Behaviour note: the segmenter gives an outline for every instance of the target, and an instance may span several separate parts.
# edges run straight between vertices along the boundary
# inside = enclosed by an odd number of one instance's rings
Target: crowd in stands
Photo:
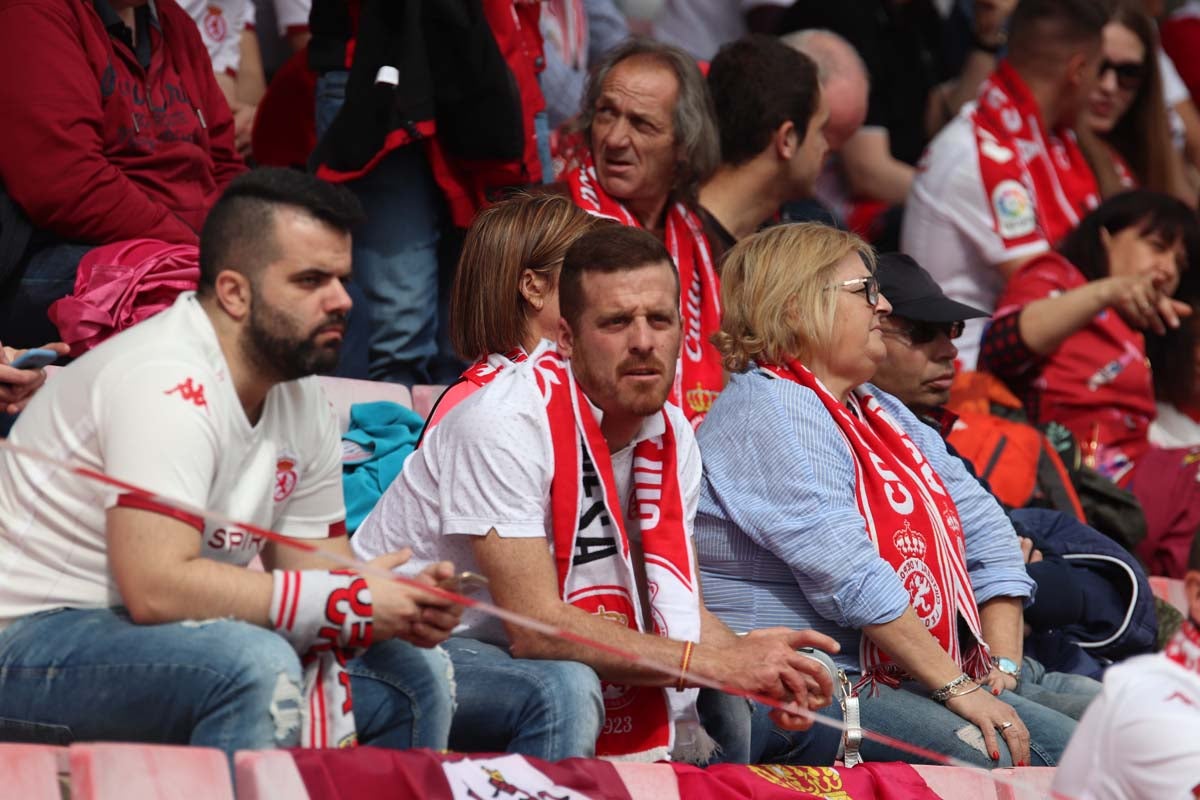
[[[865,728],[980,767],[1059,765],[1058,791],[1095,798],[1200,794],[1200,314],[1200,111],[1200,11],[1135,0],[261,0],[0,0],[0,421],[11,432],[0,460],[0,741],[135,740],[239,749],[363,744],[572,757],[816,765],[922,759],[861,731]],[[315,373],[445,388],[398,475],[347,520],[342,477],[354,469]],[[539,630],[457,604],[445,591],[469,587],[475,596],[545,624]],[[1150,575],[1183,580],[1190,607],[1184,619],[1152,599]],[[67,365],[51,379],[17,359],[40,346]],[[1181,767],[1138,782],[1160,739]],[[598,639],[641,660],[579,643]],[[30,451],[86,469],[31,460]],[[813,725],[813,712],[848,728]]]

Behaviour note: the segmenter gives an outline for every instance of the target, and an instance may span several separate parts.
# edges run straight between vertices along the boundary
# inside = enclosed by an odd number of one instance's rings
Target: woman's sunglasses
[[[1100,64],[1099,75],[1101,79],[1110,71],[1114,71],[1119,88],[1128,91],[1134,91],[1139,88],[1144,77],[1145,71],[1145,62],[1114,62],[1106,59]]]

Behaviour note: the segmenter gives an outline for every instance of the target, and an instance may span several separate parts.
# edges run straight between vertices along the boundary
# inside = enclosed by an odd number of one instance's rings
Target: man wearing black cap
[[[995,669],[1005,675],[1006,687],[1078,719],[1098,687],[1092,682],[1048,669],[1098,676],[1102,668],[1091,654],[1114,660],[1148,650],[1154,642],[1153,601],[1137,602],[1149,586],[1138,564],[1114,542],[1088,526],[1067,505],[1062,513],[1044,508],[1022,508],[1009,514],[1020,536],[1029,574],[1039,586],[1034,604],[1025,610],[1025,620],[1035,632],[1025,642],[1026,659],[1021,666],[1001,658]],[[880,290],[894,310],[882,323],[887,354],[871,382],[896,397],[918,416],[940,430],[973,470],[994,483],[986,486],[1008,507],[1027,505],[1025,499],[1015,500],[1003,470],[1015,468],[1029,474],[1036,469],[1011,455],[1031,440],[1034,460],[1042,449],[1042,433],[1029,425],[983,413],[968,413],[961,417],[944,409],[956,371],[957,349],[953,340],[962,334],[964,319],[987,317],[988,313],[947,298],[937,283],[914,259],[901,253],[880,254],[875,271]],[[1044,486],[1034,490],[1035,475],[1026,474],[1030,505],[1047,505],[1053,498]],[[1116,559],[1128,569],[1111,570]],[[987,446],[977,451],[969,446],[977,441]],[[1088,642],[1086,653],[1075,643]],[[1062,557],[1073,552],[1074,561]]]
[[[892,305],[893,311],[882,323],[888,358],[878,368],[873,383],[901,400],[920,417],[948,403],[955,372],[955,359],[959,351],[953,341],[962,334],[965,320],[990,316],[986,312],[948,298],[929,274],[908,255],[892,253],[879,256],[876,274],[881,292]]]

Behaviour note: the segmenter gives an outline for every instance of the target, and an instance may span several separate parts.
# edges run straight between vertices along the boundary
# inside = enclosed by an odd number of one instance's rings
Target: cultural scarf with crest
[[[1035,211],[1040,231],[1035,237],[1043,237],[1054,247],[1099,200],[1099,191],[1092,172],[1070,129],[1063,125],[1047,131],[1038,107],[1028,87],[1007,61],[1002,62],[980,88],[973,115],[980,153],[1001,152],[1011,146],[1023,167],[1023,182],[1035,198]],[[993,158],[979,158],[984,190],[991,196],[1012,174],[1009,157],[997,161]],[[997,220],[997,230],[1003,230],[1003,224]]]
[[[724,373],[720,354],[710,342],[710,337],[718,331],[721,319],[720,286],[708,243],[703,234],[703,226],[698,216],[681,202],[672,202],[667,209],[664,236],[664,243],[679,272],[681,291],[681,310],[683,338],[675,382],[670,401],[680,406],[695,427],[699,424],[724,385]],[[600,185],[590,155],[585,153],[576,157],[581,163],[563,175],[575,204],[593,215],[612,219],[630,227],[643,227],[638,219],[618,201],[608,195]]]
[[[950,657],[974,678],[981,678],[991,670],[990,657],[982,637],[980,618],[966,565],[965,542],[956,506],[937,473],[900,425],[885,411],[876,398],[861,387],[851,392],[845,406],[802,364],[794,359],[783,366],[763,363],[759,366],[770,374],[803,385],[814,392],[832,416],[846,442],[854,463],[856,499],[869,537],[883,559],[893,566],[918,617]],[[863,683],[875,681],[894,687],[906,675],[868,636],[862,636],[860,650]],[[976,641],[966,648],[959,641],[958,620],[961,616]]]
[[[550,488],[554,555],[560,592],[565,602],[634,630],[680,640],[699,641],[701,624],[696,566],[686,530],[683,500],[678,480],[676,435],[664,408],[664,433],[635,443],[629,517],[641,530],[650,620],[643,619],[622,502],[618,496],[609,449],[591,406],[564,358],[551,348],[534,355],[534,372],[545,403],[553,450],[554,474]],[[661,688],[627,686],[604,682],[603,687],[606,720],[595,750],[600,757],[658,761],[674,751],[681,758],[700,760],[710,748],[694,707],[699,690],[669,691]]]

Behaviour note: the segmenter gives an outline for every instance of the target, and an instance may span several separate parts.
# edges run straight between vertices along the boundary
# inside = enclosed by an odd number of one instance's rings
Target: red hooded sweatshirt
[[[175,243],[195,243],[207,212],[230,180],[247,168],[235,151],[232,116],[214,78],[211,64],[194,22],[171,0],[153,0],[147,8],[139,9],[140,48],[112,36],[107,25],[118,21],[103,0],[0,0],[0,177],[5,189],[38,227],[70,241],[98,244],[143,237]]]

